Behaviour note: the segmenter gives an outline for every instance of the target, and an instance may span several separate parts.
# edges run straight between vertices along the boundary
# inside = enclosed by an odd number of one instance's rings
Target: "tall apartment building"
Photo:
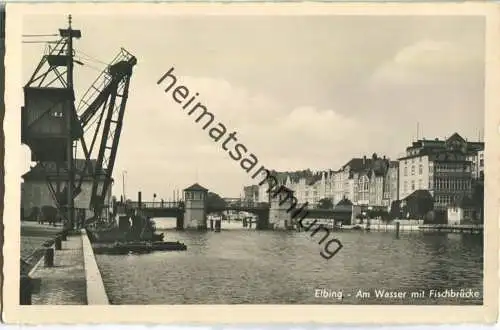
[[[424,139],[414,142],[406,150],[406,156],[399,159],[399,198],[403,199],[412,193],[416,190],[428,190],[434,198],[434,204],[435,208],[441,209],[445,208],[459,198],[465,195],[471,196],[472,164],[470,160],[470,155],[475,154],[484,149],[484,143],[480,142],[468,142],[455,132],[452,136],[445,140],[428,140]]]

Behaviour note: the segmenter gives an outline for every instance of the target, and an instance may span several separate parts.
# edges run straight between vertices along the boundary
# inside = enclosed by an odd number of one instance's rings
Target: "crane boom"
[[[137,64],[137,59],[125,50],[123,48],[120,53],[110,66],[108,66],[106,83],[96,97],[83,112],[80,118],[82,126],[86,127],[91,118],[97,114],[100,107],[103,110],[100,119],[104,119],[104,124],[96,163],[94,173],[90,205],[95,215],[101,215],[112,179],[112,175],[118,147],[128,95],[129,86],[133,68]]]

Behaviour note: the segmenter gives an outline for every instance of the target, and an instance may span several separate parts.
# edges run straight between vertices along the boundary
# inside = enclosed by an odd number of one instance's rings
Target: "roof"
[[[370,158],[352,158],[349,162],[345,164],[342,168],[349,166],[352,171],[356,172],[361,171],[366,169],[371,165],[372,159]]]
[[[407,154],[399,159],[402,160],[415,157],[427,155],[431,156],[438,153],[449,151],[456,153],[468,154],[477,152],[484,149],[484,142],[469,142],[457,133],[453,133],[450,137],[444,140],[441,140],[437,138],[433,140],[427,139],[421,139],[414,142],[410,146],[406,148]],[[417,154],[408,154],[414,150]]]
[[[416,198],[421,198],[434,199],[428,190],[419,189],[421,190],[416,190],[402,200],[406,200],[405,201]]]
[[[373,154],[371,158],[366,157],[360,158],[353,158],[346,164],[342,167],[344,168],[348,166],[350,167],[350,173],[351,177],[354,173],[366,174],[369,178],[373,175],[378,176],[384,176],[387,172],[390,164],[390,160],[384,156],[382,159],[375,154]]]
[[[351,206],[353,205],[351,201],[348,199],[344,197],[344,198],[337,203],[336,206]]]
[[[183,190],[186,191],[207,191],[209,190],[205,188],[197,183],[194,184]]]
[[[318,181],[322,178],[323,174],[328,174],[328,171],[320,171],[314,172],[309,169],[304,170],[279,172],[274,170],[270,171],[271,175],[281,184],[285,184],[288,177],[292,183],[298,183],[301,179],[305,179],[307,185],[312,185]]]

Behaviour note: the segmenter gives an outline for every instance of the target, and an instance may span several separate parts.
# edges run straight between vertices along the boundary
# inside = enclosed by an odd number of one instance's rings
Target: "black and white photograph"
[[[277,305],[361,306],[467,306],[481,308],[486,304],[485,267],[487,259],[487,229],[497,230],[498,214],[487,209],[498,203],[496,195],[485,205],[485,190],[497,195],[496,169],[487,160],[498,136],[487,120],[488,93],[488,62],[488,7],[462,14],[420,14],[415,10],[362,15],[361,11],[326,14],[319,9],[288,14],[271,11],[208,9],[186,14],[155,13],[155,4],[149,12],[128,10],[119,11],[92,9],[81,11],[68,5],[62,10],[23,13],[19,23],[10,23],[7,6],[7,38],[12,34],[13,51],[20,51],[9,89],[13,96],[6,108],[17,120],[14,138],[7,138],[6,155],[10,148],[20,151],[15,199],[5,201],[17,210],[19,219],[6,218],[19,247],[19,277],[10,282],[18,286],[18,318],[23,319],[24,308],[84,305]],[[135,320],[131,310],[126,320]]]

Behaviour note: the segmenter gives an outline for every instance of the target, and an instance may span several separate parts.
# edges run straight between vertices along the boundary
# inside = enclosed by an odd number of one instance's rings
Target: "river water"
[[[483,241],[480,235],[472,235],[410,232],[401,234],[397,239],[394,232],[331,232],[331,236],[342,242],[343,248],[329,261],[319,256],[324,247],[318,243],[322,235],[312,237],[306,232],[278,232],[243,229],[240,223],[223,224],[221,233],[180,232],[164,229],[166,240],[184,242],[188,247],[188,251],[170,252],[157,252],[140,255],[96,255],[108,296],[112,304],[357,304],[482,304],[483,266]],[[442,291],[448,289],[457,291],[470,289],[478,294],[480,298],[460,297],[444,297],[436,298],[430,295],[430,290]],[[394,290],[406,296],[402,298],[377,298],[375,290]],[[411,297],[412,292],[419,292],[421,295]],[[325,292],[329,292],[328,297],[321,297]]]

